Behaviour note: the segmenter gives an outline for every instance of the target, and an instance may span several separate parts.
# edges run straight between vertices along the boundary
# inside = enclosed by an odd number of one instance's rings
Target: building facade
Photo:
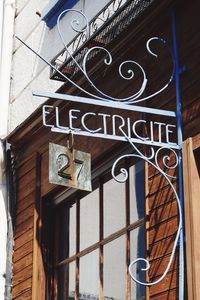
[[[153,1],[93,1],[89,0],[71,1],[29,1],[16,1],[12,9],[11,17],[14,21],[13,31],[17,38],[13,38],[12,66],[7,91],[9,102],[8,129],[4,130],[2,149],[7,141],[5,156],[2,160],[7,166],[7,181],[2,174],[3,198],[6,204],[1,210],[7,210],[7,219],[12,221],[12,226],[6,220],[6,212],[4,211],[4,227],[2,239],[5,246],[3,257],[6,282],[2,282],[2,286],[12,280],[12,289],[6,288],[5,299],[121,299],[171,299],[199,299],[200,289],[198,285],[200,253],[198,233],[199,223],[198,211],[199,179],[200,116],[199,85],[199,58],[200,38],[198,28],[198,1]],[[55,145],[64,146],[67,154],[63,156],[65,161],[65,170],[62,160],[56,160]],[[46,91],[45,97],[33,96],[32,91]],[[77,181],[82,178],[79,188],[73,188],[73,178]],[[83,168],[91,165],[91,190],[89,171]],[[6,249],[5,234],[7,230],[7,262],[5,258]],[[2,61],[1,68],[1,83],[4,75]],[[86,153],[83,160],[78,156],[82,152]],[[6,19],[6,0],[3,11]],[[61,13],[59,27],[56,22]],[[12,50],[12,38],[9,45]]]

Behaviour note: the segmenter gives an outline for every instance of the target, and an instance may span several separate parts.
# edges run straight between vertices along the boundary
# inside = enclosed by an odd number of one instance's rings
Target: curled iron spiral
[[[86,54],[84,56],[82,65],[78,62],[70,51],[64,40],[64,36],[60,26],[61,17],[65,14],[69,12],[73,12],[77,14],[77,16],[84,18],[84,25],[81,29],[80,26],[81,22],[79,22],[78,17],[74,18],[71,22],[71,28],[76,32],[83,33],[84,31],[89,38],[89,23],[87,18],[82,12],[75,9],[65,9],[59,16],[57,20],[57,26],[59,35],[64,47],[68,54],[76,66],[82,73],[93,89],[94,92],[90,92],[76,84],[72,79],[65,75],[65,78],[82,91],[86,94],[100,100],[105,101],[116,101],[123,102],[126,104],[131,104],[141,102],[150,99],[164,91],[169,85],[172,81],[174,76],[175,68],[175,62],[172,51],[167,43],[164,39],[157,37],[153,37],[148,40],[146,44],[146,48],[149,54],[157,59],[158,55],[151,49],[151,45],[153,41],[157,41],[161,43],[165,46],[169,53],[171,57],[173,67],[172,68],[171,74],[167,82],[163,86],[163,87],[148,96],[142,97],[142,93],[143,94],[147,85],[148,81],[144,68],[138,63],[134,60],[127,60],[121,63],[118,68],[118,72],[120,76],[123,80],[129,80],[133,79],[135,74],[133,68],[133,66],[137,67],[140,71],[142,75],[143,80],[141,85],[138,91],[130,96],[129,97],[119,98],[114,97],[105,93],[99,89],[97,87],[89,76],[87,70],[87,63],[89,55],[94,51],[100,51],[105,52],[106,56],[104,60],[105,65],[110,66],[113,60],[111,53],[107,49],[103,47],[99,47],[95,46],[87,50]],[[126,66],[128,66],[126,73],[122,70]]]
[[[181,204],[177,193],[170,179],[175,177],[169,175],[160,168],[158,161],[158,155],[162,149],[172,151],[175,158],[175,162],[172,166],[168,166],[165,162],[170,160],[170,156],[166,154],[163,158],[163,162],[165,167],[169,169],[175,169],[178,164],[178,157],[176,153],[173,149],[166,147],[167,148],[161,147],[155,152],[151,146],[151,156],[147,157],[133,144],[126,134],[122,130],[122,132],[127,140],[131,144],[134,149],[136,153],[123,155],[117,159],[114,163],[112,167],[112,175],[115,180],[120,183],[125,182],[128,178],[128,172],[124,167],[119,170],[124,177],[120,180],[115,174],[115,170],[119,162],[125,158],[132,157],[143,160],[154,167],[154,168],[160,172],[160,173],[166,180],[172,189],[175,196],[178,207],[179,217],[179,223],[177,232],[173,247],[168,264],[163,274],[156,280],[152,282],[144,282],[137,279],[134,275],[132,269],[135,264],[142,262],[146,264],[146,267],[141,268],[140,271],[149,271],[151,266],[149,261],[144,258],[138,258],[132,261],[129,266],[129,273],[132,279],[137,283],[146,286],[150,286],[154,285],[158,283],[165,277],[169,270],[173,260],[178,243],[180,235],[182,228],[182,215]],[[152,162],[153,157],[155,162]]]

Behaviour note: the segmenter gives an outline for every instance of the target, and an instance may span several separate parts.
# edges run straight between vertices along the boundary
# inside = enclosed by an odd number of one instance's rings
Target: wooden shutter
[[[200,162],[200,135],[197,140],[195,137],[194,139],[190,138],[186,140],[183,144],[183,162],[184,184],[184,193],[185,215],[185,222],[186,244],[186,251],[187,273],[188,295],[188,300],[200,300],[200,290],[199,286],[200,280],[200,236],[199,232],[200,226],[200,178],[199,174]]]

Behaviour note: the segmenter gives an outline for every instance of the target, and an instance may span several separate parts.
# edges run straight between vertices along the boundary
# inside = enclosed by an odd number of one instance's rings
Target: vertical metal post
[[[182,156],[182,144],[183,140],[182,135],[182,125],[181,104],[180,82],[180,69],[178,51],[177,41],[176,28],[176,20],[175,13],[173,10],[172,15],[172,22],[173,44],[173,49],[175,61],[175,74],[176,96],[176,105],[177,123],[177,127],[178,143],[179,147],[178,156],[179,164],[178,162],[179,188],[179,197],[182,209],[182,212],[183,212],[184,208],[183,193],[183,177]],[[179,300],[184,300],[184,228],[183,226],[180,235],[179,261]],[[182,219],[184,215],[185,214],[182,213]],[[182,220],[182,224],[184,224],[184,220]]]

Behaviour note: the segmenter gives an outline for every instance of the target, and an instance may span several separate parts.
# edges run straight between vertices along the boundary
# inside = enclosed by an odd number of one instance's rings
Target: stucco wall
[[[32,96],[32,90],[41,90],[54,92],[63,84],[49,79],[49,67],[31,52],[15,38],[14,39],[12,72],[11,85],[9,119],[9,132],[13,131],[16,127],[28,117],[45,99],[36,98]],[[35,50],[38,52],[49,61],[61,51],[63,47],[58,34],[56,26],[50,30],[42,20],[38,14],[39,11],[40,15],[51,1],[47,0],[17,0],[16,7],[17,5],[15,23],[15,35],[17,35]],[[107,0],[99,0],[95,1],[91,0],[80,0],[73,8],[83,11],[87,16],[89,20],[95,16],[109,1]],[[65,42],[69,42],[74,37],[76,33],[70,30],[70,25],[66,27]],[[69,18],[67,15],[61,20],[62,24],[69,24]]]

